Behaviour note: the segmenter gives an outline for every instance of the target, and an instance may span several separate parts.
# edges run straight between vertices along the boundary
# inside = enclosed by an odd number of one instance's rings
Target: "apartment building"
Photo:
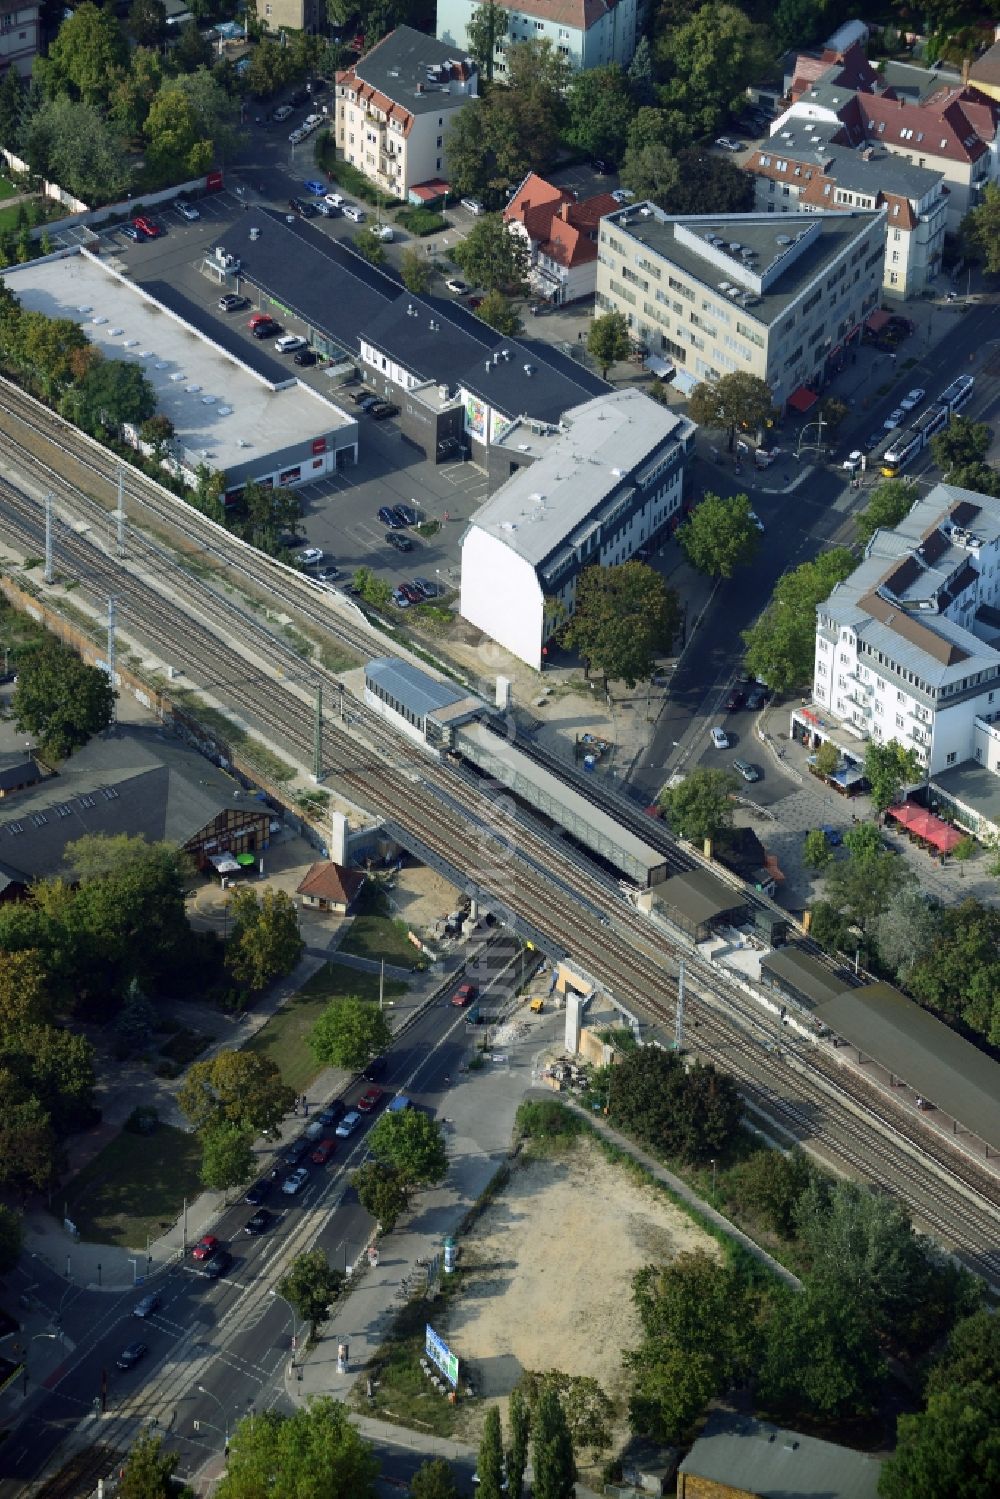
[[[840,124],[789,119],[780,133],[752,151],[743,166],[755,179],[755,207],[762,212],[787,214],[823,210],[886,209],[886,245],[882,285],[887,294],[902,299],[922,294],[940,270],[949,202],[942,172],[916,166],[880,146],[868,145],[854,149],[835,143]]]
[[[619,205],[609,192],[579,201],[569,192],[551,185],[535,173],[528,173],[503,213],[505,223],[528,244],[530,259],[529,281],[534,294],[554,304],[559,305],[594,295],[596,286],[598,226],[602,216],[618,211]]]
[[[929,776],[967,762],[1000,775],[1000,500],[941,483],[920,499],[900,526],[875,533],[858,568],[818,606],[813,701],[858,741],[896,741],[915,752]]]
[[[33,60],[40,48],[41,3],[19,3],[15,0],[0,0],[0,74],[13,67],[22,77],[29,77],[32,71]]]
[[[626,68],[631,61],[638,38],[637,22],[638,0],[528,0],[522,7],[506,6],[507,30],[497,38],[494,63],[494,76],[502,80],[507,71],[506,51],[511,43],[526,41],[549,41],[557,54],[565,58],[572,69],[579,70],[604,66],[615,62]],[[441,41],[464,51],[468,49],[468,24],[478,6],[478,0],[438,0],[436,34]]]
[[[840,359],[845,345],[856,338],[880,295],[885,239],[886,210],[792,213],[780,220],[766,213],[671,217],[651,203],[632,205],[600,220],[596,301],[599,312],[618,311],[626,315],[634,340],[654,356],[667,357],[694,382],[738,372],[756,375],[770,384],[777,407],[809,405],[826,378],[828,362]]]
[[[535,670],[543,666],[547,641],[574,611],[577,581],[584,567],[623,564],[670,521],[681,505],[685,465],[693,444],[694,424],[633,389],[602,395],[565,412],[558,426],[518,419],[495,444],[493,457],[509,462],[509,477],[474,515],[462,540],[460,614]]]
[[[388,195],[417,202],[441,196],[447,185],[442,181],[445,136],[456,111],[478,96],[478,71],[469,56],[405,25],[391,32],[352,67],[336,74],[336,144],[342,155]]]

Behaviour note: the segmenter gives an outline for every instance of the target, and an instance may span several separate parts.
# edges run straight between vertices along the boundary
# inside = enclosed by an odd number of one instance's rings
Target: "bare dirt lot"
[[[633,1274],[649,1262],[664,1262],[687,1250],[703,1249],[715,1255],[718,1246],[663,1196],[638,1184],[588,1141],[581,1141],[567,1156],[530,1160],[514,1169],[510,1184],[462,1242],[463,1292],[449,1303],[447,1341],[472,1370],[481,1395],[489,1402],[498,1401],[506,1423],[506,1397],[524,1369],[543,1371],[555,1368],[569,1374],[595,1377],[619,1408],[619,1436],[624,1435],[624,1379],[620,1352],[638,1344],[642,1330],[630,1295]],[[467,1407],[469,1425],[462,1436],[478,1440],[485,1407]]]

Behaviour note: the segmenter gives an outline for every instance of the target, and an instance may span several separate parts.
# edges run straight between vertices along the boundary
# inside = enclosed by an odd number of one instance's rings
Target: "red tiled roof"
[[[365,882],[366,876],[358,871],[346,868],[333,862],[321,861],[312,864],[297,888],[297,893],[337,904],[350,905]]]
[[[597,255],[597,229],[600,218],[621,207],[607,192],[577,203],[570,194],[551,185],[535,173],[531,173],[504,212],[505,223],[521,223],[530,241],[544,255],[567,268],[594,260]]]
[[[943,96],[940,103],[917,105],[901,100],[861,93],[854,96],[869,137],[891,148],[911,149],[916,154],[964,162],[975,162],[989,149],[966,115],[960,98],[961,90],[954,90]]]

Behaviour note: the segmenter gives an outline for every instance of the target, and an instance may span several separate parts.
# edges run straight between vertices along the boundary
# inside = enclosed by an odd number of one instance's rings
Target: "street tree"
[[[875,924],[874,935],[879,957],[884,967],[893,973],[898,982],[908,986],[909,971],[932,952],[941,934],[941,910],[937,902],[917,886],[903,888],[893,896]]]
[[[278,1294],[285,1298],[304,1320],[309,1322],[313,1331],[327,1318],[330,1305],[337,1297],[346,1278],[343,1272],[330,1266],[325,1253],[320,1247],[298,1255],[291,1263],[286,1273],[277,1286]]]
[[[531,1416],[529,1404],[520,1388],[515,1386],[510,1395],[508,1405],[508,1417],[510,1437],[505,1456],[505,1468],[510,1499],[522,1499],[525,1472],[527,1467],[530,1444]]]
[[[833,862],[834,856],[833,851],[822,829],[811,829],[805,836],[803,847],[803,859],[807,866],[815,872],[821,873]]]
[[[1000,186],[994,183],[987,183],[984,187],[979,203],[965,218],[962,225],[963,233],[982,257],[985,268],[991,275],[1000,272]]]
[[[356,232],[350,241],[351,249],[370,264],[377,266],[384,264],[388,255],[383,242],[370,232],[369,227],[365,225]]]
[[[474,285],[481,286],[487,290],[520,291],[527,281],[529,255],[528,248],[523,238],[512,231],[498,213],[479,216],[465,240],[455,246],[453,252],[454,258]]]
[[[143,129],[146,142],[146,160],[149,171],[156,177],[175,180],[178,172],[188,176],[202,175],[211,167],[214,155],[213,141],[202,132],[202,123],[196,103],[177,79],[169,79],[164,83],[151,103]]]
[[[375,1159],[393,1167],[407,1186],[434,1185],[447,1175],[448,1163],[442,1126],[439,1121],[417,1110],[385,1112],[368,1135],[368,1147]]]
[[[857,563],[848,548],[832,548],[780,577],[769,603],[753,625],[743,632],[748,668],[775,692],[785,693],[811,683],[814,670],[816,606],[827,598],[836,584],[849,576]]]
[[[288,974],[299,961],[305,945],[299,930],[297,912],[291,896],[286,891],[268,888],[259,897],[251,886],[236,886],[229,899],[230,931],[226,946],[226,966],[235,981],[253,992],[258,992],[274,979]]]
[[[1000,497],[1000,470],[985,463],[979,462],[953,468],[947,477],[947,482],[957,487],[969,489],[976,493]]]
[[[375,608],[383,609],[388,607],[392,592],[392,587],[386,580],[376,575],[368,567],[358,567],[352,577],[352,585],[362,600]]]
[[[861,935],[860,945],[867,951],[874,938],[870,936],[878,920],[901,889],[914,882],[914,877],[905,861],[880,845],[871,852],[836,861],[829,870],[825,890],[826,898],[849,925],[857,928]]]
[[[139,47],[157,47],[164,41],[167,29],[166,8],[163,0],[132,0],[128,12],[127,27]]]
[[[605,380],[612,365],[627,359],[631,348],[628,321],[624,314],[613,311],[594,318],[587,333],[586,344],[588,351],[601,367],[602,376]]]
[[[886,1375],[886,1365],[864,1303],[836,1289],[809,1281],[800,1292],[784,1294],[768,1324],[763,1357],[758,1374],[758,1387],[767,1405],[794,1420],[813,1416],[827,1421],[868,1415],[873,1409]]]
[[[733,450],[738,429],[753,434],[765,428],[774,419],[774,404],[772,392],[766,381],[747,373],[738,372],[724,375],[715,381],[699,383],[692,391],[689,410],[690,418],[701,426],[727,431],[729,451]]]
[[[554,1389],[548,1386],[542,1390],[532,1415],[532,1499],[573,1499],[576,1474],[573,1446],[564,1410]]]
[[[479,318],[504,336],[515,337],[524,330],[520,317],[508,298],[495,289],[487,292],[476,311]]]
[[[492,1405],[487,1410],[477,1458],[478,1488],[484,1499],[505,1499],[502,1438],[499,1407]]]
[[[745,88],[752,79],[760,76],[769,63],[771,46],[764,28],[755,24],[745,12],[731,5],[712,0],[696,9],[682,23],[659,35],[653,51],[663,77],[659,94],[665,106],[674,108],[687,119],[690,133],[698,138],[716,131],[730,113],[745,101]]]
[[[760,544],[760,532],[752,516],[751,502],[746,494],[724,497],[708,492],[678,531],[678,540],[689,562],[710,577],[731,578],[736,568],[752,563]]]
[[[161,458],[170,442],[175,437],[175,426],[171,419],[163,413],[156,413],[144,421],[139,431],[140,440],[150,446],[157,458]]]
[[[602,674],[606,691],[608,681],[621,681],[631,688],[654,673],[657,657],[670,651],[681,620],[677,597],[654,569],[635,561],[609,567],[589,567],[577,579],[576,611],[561,629],[561,639],[567,648],[578,651],[586,663],[588,674],[595,670]]]
[[[411,245],[404,249],[400,265],[400,274],[407,290],[415,295],[424,295],[430,288],[432,276],[430,264],[426,255],[422,255],[418,247]]]
[[[221,167],[247,139],[246,132],[239,127],[239,101],[229,94],[214,72],[208,67],[204,66],[182,74],[175,81],[190,105],[197,135],[211,144],[215,159]]]
[[[838,746],[832,741],[827,740],[821,744],[815,754],[814,761],[814,769],[818,775],[828,778],[833,776],[839,768],[841,756]]]
[[[958,414],[953,414],[948,424],[930,440],[931,450],[935,464],[941,469],[946,482],[951,482],[951,474],[956,470],[984,462],[990,447],[991,431],[987,423],[977,423]]]
[[[628,131],[636,110],[627,76],[617,62],[601,67],[580,70],[573,76],[567,91],[567,121],[565,137],[570,144],[589,156],[620,163],[625,155]]]
[[[908,974],[908,989],[917,1000],[951,1023],[960,1022],[981,1035],[992,1045],[1000,1045],[1000,912],[993,906],[969,898],[957,905],[945,907],[941,910],[933,944],[915,961]]]
[[[52,1186],[57,1179],[60,1163],[60,1153],[50,1117],[40,1100],[29,1095],[20,1081],[0,1060],[0,1094],[4,1099],[4,1107],[0,1114],[0,1185],[8,1185],[24,1192]]]
[[[622,162],[620,177],[621,183],[639,198],[652,201],[662,207],[666,206],[679,191],[681,180],[680,165],[670,146],[660,139],[652,139],[635,144],[634,131]],[[640,114],[659,114],[661,111],[641,110]]]
[[[23,1242],[22,1217],[6,1204],[0,1204],[0,1274],[6,1275],[15,1268],[21,1253]]]
[[[308,1037],[308,1043],[317,1061],[323,1066],[330,1066],[354,1072],[362,1070],[370,1059],[389,1048],[392,1038],[392,1031],[384,1013],[374,1001],[352,996],[348,996],[331,1002],[318,1018]]]
[[[918,497],[918,487],[912,480],[898,479],[889,479],[875,486],[871,492],[869,502],[865,509],[855,516],[857,539],[865,547],[877,529],[893,529],[906,517]]]
[[[107,673],[86,664],[73,652],[49,636],[21,657],[11,705],[17,731],[35,734],[44,754],[58,760],[65,759],[110,723],[116,694]]]
[[[317,1396],[288,1416],[271,1409],[242,1419],[231,1438],[226,1470],[215,1490],[215,1499],[375,1499],[379,1464],[369,1443],[351,1423],[347,1405],[328,1396]]]
[[[255,1134],[275,1132],[294,1105],[294,1090],[282,1082],[279,1070],[273,1061],[257,1052],[246,1050],[222,1050],[213,1057],[191,1064],[177,1093],[177,1104],[196,1129],[201,1130],[214,1125],[230,1124]]]
[[[529,170],[532,162],[530,143],[523,129],[516,101],[508,89],[498,87],[478,103],[471,102],[457,111],[445,138],[445,155],[449,179],[455,193],[478,196],[490,207],[500,206]]]
[[[659,800],[675,833],[697,844],[713,841],[733,824],[734,806],[733,799],[740,786],[735,775],[725,770],[698,767],[676,785],[662,789]]]
[[[128,67],[128,46],[126,38],[113,9],[101,7],[86,0],[62,20],[41,68],[35,74],[49,98],[63,93],[87,103],[104,106],[113,80]]]
[[[478,62],[487,83],[492,83],[498,42],[507,34],[509,19],[508,12],[492,0],[484,0],[472,12],[466,24],[466,37],[470,54]]]
[[[390,1164],[376,1160],[363,1163],[351,1176],[351,1183],[362,1205],[376,1221],[383,1233],[391,1233],[400,1217],[409,1206],[409,1193],[407,1183],[396,1169]]]
[[[889,740],[882,743],[870,741],[866,749],[864,764],[864,775],[870,785],[870,793],[873,804],[880,815],[891,805],[905,785],[919,781],[924,773],[915,749],[905,749],[897,740]]]
[[[459,1499],[459,1492],[451,1466],[444,1458],[427,1458],[415,1472],[409,1484],[409,1493],[412,1499]]]
[[[591,1448],[593,1462],[598,1461],[601,1453],[611,1446],[615,1412],[614,1404],[596,1379],[590,1376],[571,1375],[557,1368],[543,1372],[524,1370],[515,1388],[523,1397],[526,1409],[525,1436],[529,1437],[534,1414],[543,1394],[549,1390],[556,1395],[563,1411],[574,1450],[581,1451],[586,1447]]]
[[[211,1190],[224,1191],[247,1183],[254,1173],[256,1166],[252,1132],[230,1123],[214,1123],[205,1127],[201,1133],[202,1159],[200,1173],[202,1183]]]
[[[165,1449],[163,1437],[144,1430],[133,1444],[127,1455],[117,1489],[121,1499],[173,1499],[179,1491],[173,1476],[179,1462],[179,1454]]]

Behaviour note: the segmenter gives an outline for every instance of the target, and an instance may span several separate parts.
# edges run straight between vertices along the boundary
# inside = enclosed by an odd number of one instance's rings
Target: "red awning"
[[[816,393],[804,386],[799,386],[788,398],[788,406],[794,410],[804,414],[817,402],[818,398]]]
[[[962,841],[963,835],[943,820],[926,810],[910,802],[890,809],[889,814],[912,834],[919,837],[945,853],[951,852],[957,844]]]
[[[875,333],[880,331],[889,324],[891,317],[890,313],[881,309],[875,309],[868,317],[866,321],[866,325],[869,330]]]

